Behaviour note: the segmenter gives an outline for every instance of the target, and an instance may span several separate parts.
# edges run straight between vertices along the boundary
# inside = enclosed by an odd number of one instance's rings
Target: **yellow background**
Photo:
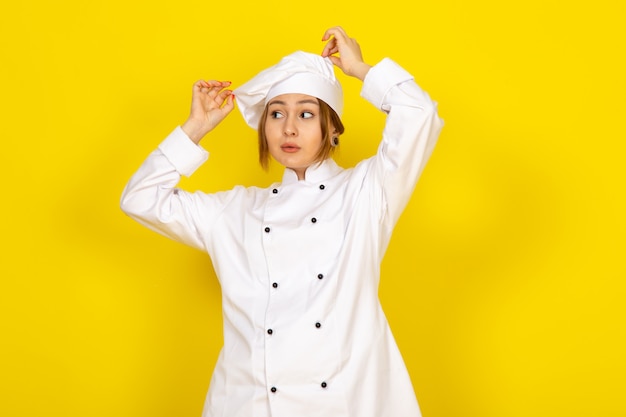
[[[123,185],[145,157],[187,115],[192,82],[200,78],[229,79],[236,86],[293,50],[322,51],[321,35],[327,27],[340,24],[358,40],[371,64],[388,55],[405,66],[438,103],[447,127],[398,226],[383,265],[381,299],[409,369],[425,417],[626,416],[626,391],[624,166],[626,131],[625,3],[620,0],[572,1],[536,0],[505,2],[492,0],[387,2],[181,1],[177,2],[113,1],[30,1],[3,3],[0,12],[1,147],[0,166],[3,180],[0,306],[0,416],[199,416],[222,337],[219,288],[206,255],[165,239],[129,220],[118,208]],[[255,134],[236,112],[204,141],[213,158],[182,185],[187,189],[220,190],[239,184],[265,186],[281,176],[275,166],[267,175],[256,164]],[[345,133],[337,160],[347,168],[375,151],[384,117],[358,96],[359,81],[341,76],[346,92]]]

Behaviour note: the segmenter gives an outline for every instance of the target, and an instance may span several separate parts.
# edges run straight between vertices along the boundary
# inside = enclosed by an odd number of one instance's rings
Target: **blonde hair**
[[[340,118],[334,110],[326,103],[322,100],[318,99],[320,110],[320,122],[322,137],[322,145],[313,162],[321,162],[330,157],[336,148],[336,144],[333,144],[333,140],[343,133],[345,129]],[[267,143],[267,139],[265,133],[265,128],[268,111],[268,106],[266,106],[259,121],[258,132],[259,163],[265,171],[269,169],[270,155]]]

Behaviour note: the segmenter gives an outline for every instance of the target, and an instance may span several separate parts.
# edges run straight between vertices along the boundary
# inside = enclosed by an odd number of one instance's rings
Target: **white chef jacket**
[[[281,182],[265,188],[239,186],[227,191],[210,194],[199,192],[190,193],[176,188],[181,175],[190,175],[209,157],[206,151],[194,144],[178,126],[147,159],[127,184],[122,197],[122,210],[152,230],[209,253],[220,283],[223,297],[224,343],[212,377],[202,416],[208,417],[419,417],[420,412],[411,381],[378,299],[380,265],[395,224],[410,197],[418,177],[431,154],[443,123],[436,113],[436,104],[417,86],[411,75],[387,57],[368,72],[360,94],[387,115],[383,138],[376,155],[349,169],[342,169],[331,159],[307,168],[305,180],[299,181],[294,171],[286,168]]]

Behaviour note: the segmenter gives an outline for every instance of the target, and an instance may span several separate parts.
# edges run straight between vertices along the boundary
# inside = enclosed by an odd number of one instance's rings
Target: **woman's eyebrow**
[[[316,100],[310,99],[307,99],[299,101],[298,100],[297,104],[310,104],[319,105],[319,102]]]
[[[317,100],[309,99],[299,101],[295,103],[298,104],[312,104],[320,106]],[[269,101],[268,106],[275,105],[286,105],[287,103],[283,101],[279,100],[274,100],[270,102]]]

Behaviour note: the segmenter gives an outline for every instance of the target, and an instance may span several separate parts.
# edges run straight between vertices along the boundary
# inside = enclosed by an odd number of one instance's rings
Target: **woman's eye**
[[[306,119],[314,117],[314,114],[311,112],[306,111],[301,114],[302,119],[303,118]]]
[[[275,119],[278,119],[283,117],[283,116],[280,112],[276,111],[275,111],[271,113],[271,117]]]

